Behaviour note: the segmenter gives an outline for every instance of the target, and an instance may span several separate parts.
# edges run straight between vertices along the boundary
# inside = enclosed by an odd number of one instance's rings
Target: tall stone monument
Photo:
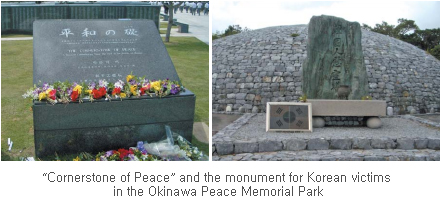
[[[307,95],[307,98],[314,99],[338,99],[338,90],[342,90],[348,86],[349,92],[347,99],[360,100],[362,96],[369,95],[367,74],[365,69],[361,41],[361,31],[359,23],[355,22],[349,22],[341,18],[323,15],[312,17],[308,26],[308,35],[307,58],[303,66],[303,94]]]

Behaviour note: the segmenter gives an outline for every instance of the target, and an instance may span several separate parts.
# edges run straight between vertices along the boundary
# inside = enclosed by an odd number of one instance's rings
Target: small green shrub
[[[295,37],[294,38],[300,35],[298,34],[295,33],[291,34],[291,37]]]
[[[432,48],[429,52],[430,54],[440,60],[440,45],[435,46],[433,49]]]
[[[371,100],[372,98],[373,97],[366,95],[368,96],[365,96],[361,97],[361,100]]]
[[[299,101],[302,102],[307,102],[307,95],[305,94],[303,95],[300,97],[299,96]]]

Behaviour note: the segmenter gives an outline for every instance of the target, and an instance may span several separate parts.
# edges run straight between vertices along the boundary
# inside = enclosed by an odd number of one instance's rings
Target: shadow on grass
[[[192,145],[195,146],[206,155],[210,156],[209,151],[209,144],[201,142],[194,137],[193,137],[192,141]]]
[[[10,156],[8,153],[2,150],[1,151],[1,161],[18,161],[21,159],[14,157]]]
[[[12,38],[27,37],[33,37],[33,35],[21,34],[4,34],[6,35],[1,35],[1,38]]]

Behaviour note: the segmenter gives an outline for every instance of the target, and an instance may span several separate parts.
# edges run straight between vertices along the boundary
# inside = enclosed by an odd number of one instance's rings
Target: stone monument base
[[[386,116],[386,101],[374,100],[340,100],[314,99],[310,99],[306,101],[312,104],[312,114],[314,118],[314,123],[314,127],[317,128],[324,127],[325,125],[324,121],[330,121],[328,120],[324,120],[324,117],[330,117],[334,116],[339,117],[343,117],[349,119],[348,117],[364,117],[366,125],[371,128],[379,128],[382,124],[379,116]],[[351,124],[347,124],[351,121],[344,122],[338,119],[338,123],[332,125],[361,125],[361,122]],[[315,123],[316,122],[321,122],[319,123]]]
[[[169,125],[172,131],[177,133],[191,142],[193,129],[195,104],[195,95],[188,90],[177,95],[168,96],[161,98],[155,97],[126,99],[122,101],[118,100],[113,100],[110,102],[91,102],[49,105],[51,104],[36,102],[33,107],[34,117],[34,128],[35,152],[37,157],[41,157],[62,153],[96,152],[120,148],[126,148],[136,146],[137,141],[146,141],[151,142],[161,140],[165,135],[165,125]]]

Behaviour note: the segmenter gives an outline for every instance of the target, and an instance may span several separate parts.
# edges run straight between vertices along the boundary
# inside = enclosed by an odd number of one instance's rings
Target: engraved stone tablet
[[[75,81],[96,82],[102,79],[113,82],[119,79],[124,80],[126,76],[132,72],[138,76],[145,76],[149,79],[161,79],[180,80],[154,22],[150,20],[138,20],[123,19],[119,20],[36,20],[33,27],[34,33],[34,67],[33,83],[38,83],[38,81],[52,82],[57,81]]]
[[[131,73],[138,76],[145,76],[149,79],[161,79],[180,80],[154,23],[149,20],[40,20],[34,22],[34,83],[41,81],[49,82],[60,81],[97,81],[104,79],[113,82],[118,79],[125,81],[127,75]],[[101,101],[52,105],[35,101],[33,107],[35,153],[37,157],[48,156],[53,156],[56,151],[58,154],[87,152],[96,153],[105,150],[134,147],[138,141],[155,142],[166,136],[165,126],[169,126],[173,132],[178,133],[188,141],[192,139],[196,95],[187,89],[177,95],[171,95],[161,98],[156,97],[132,98],[128,100],[107,102]]]
[[[311,110],[311,103],[303,103],[281,102],[268,102],[267,105],[266,130],[267,131],[305,131],[310,132],[312,131]]]
[[[324,16],[313,16],[309,23],[308,30],[307,58],[303,66],[303,92],[310,99],[336,99],[341,98],[345,99],[360,100],[362,96],[369,95],[368,86],[368,81],[361,43],[361,31],[359,23],[355,22],[349,22],[341,18],[322,15]],[[340,90],[346,88],[344,92]]]

